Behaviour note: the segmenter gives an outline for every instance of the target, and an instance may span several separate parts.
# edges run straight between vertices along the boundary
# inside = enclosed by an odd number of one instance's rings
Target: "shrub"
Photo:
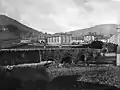
[[[90,45],[91,48],[100,49],[102,49],[102,46],[105,44],[101,41],[93,41]]]
[[[62,59],[61,63],[66,63],[71,64],[72,62],[70,53],[66,52]]]
[[[116,52],[117,48],[118,45],[111,43],[107,43],[106,45],[108,49],[108,52]]]

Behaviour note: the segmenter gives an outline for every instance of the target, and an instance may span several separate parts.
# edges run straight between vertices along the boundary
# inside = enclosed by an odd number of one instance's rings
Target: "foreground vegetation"
[[[55,63],[56,64],[52,64],[47,68],[48,72],[52,79],[58,76],[65,75],[80,75],[79,79],[78,79],[79,81],[88,82],[103,84],[104,84],[112,86],[116,86],[116,87],[120,88],[120,67],[115,66],[111,65],[105,66],[106,65],[96,66],[84,66],[70,65],[62,67],[60,67]],[[31,68],[41,68],[41,65],[34,65],[36,66],[31,66]]]
[[[55,63],[53,64],[51,64],[47,66],[47,70],[49,75],[52,76],[49,78],[53,79],[53,87],[55,83],[54,81],[55,77],[59,76],[70,75],[79,75],[78,81],[81,81],[77,83],[78,87],[79,88],[69,89],[72,90],[79,90],[81,88],[82,88],[81,90],[120,90],[115,88],[120,88],[120,67],[110,66],[104,66],[106,65],[98,66],[81,66],[71,65],[67,65],[63,67],[57,67],[59,66]],[[26,80],[27,77],[28,79],[28,80],[35,79],[35,76],[33,76],[39,72],[37,70],[37,73],[35,69],[29,69],[32,68],[40,68],[38,69],[41,73],[44,72],[39,70],[43,69],[41,67],[41,65],[37,64],[36,65],[32,65],[28,67],[31,67],[27,69],[28,66],[26,66],[13,67],[13,71],[16,70],[21,71],[17,73],[14,75],[20,76],[21,78]],[[39,90],[37,89],[35,89],[36,87],[37,88],[35,85],[35,88],[34,85],[39,84],[37,85],[41,84],[36,82],[36,81],[31,82],[30,86],[28,82],[27,88],[32,88],[35,90]],[[70,80],[71,83],[71,79],[69,79],[68,79],[65,84],[65,85],[70,82],[68,81]],[[23,67],[20,69],[14,69],[16,68],[20,68],[18,67]],[[64,78],[63,76],[62,82],[64,82]],[[33,89],[24,89],[27,90],[34,90]],[[41,78],[36,77],[37,80]],[[27,72],[28,72],[27,75],[28,74],[26,78],[26,73]],[[53,89],[46,89],[49,90],[55,90]],[[24,82],[25,86],[27,85]],[[32,84],[34,86],[33,87],[31,86]],[[25,69],[25,72],[24,71]],[[33,75],[30,75],[31,74]],[[58,85],[59,87],[59,84]]]
[[[116,86],[116,87],[120,88],[120,67],[110,66],[102,66],[96,67],[98,66],[86,67],[78,67],[62,68],[56,68],[53,66],[48,68],[49,73],[53,78],[61,75],[80,75],[79,80],[81,81],[88,82],[92,82],[96,83],[105,84],[112,86]]]

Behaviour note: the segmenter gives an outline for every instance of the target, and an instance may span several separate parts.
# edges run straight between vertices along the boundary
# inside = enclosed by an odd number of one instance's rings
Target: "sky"
[[[101,24],[116,24],[120,23],[120,0],[0,0],[0,14],[4,14],[9,16],[10,17],[17,20],[22,23],[39,31],[50,33],[65,32],[86,28]]]

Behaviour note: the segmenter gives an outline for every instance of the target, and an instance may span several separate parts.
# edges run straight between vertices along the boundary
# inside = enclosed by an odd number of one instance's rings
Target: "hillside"
[[[4,47],[4,40],[5,41],[10,41],[8,43],[14,43],[14,40],[16,43],[17,38],[19,42],[21,38],[23,36],[29,35],[27,34],[29,33],[34,33],[34,36],[43,35],[45,35],[43,33],[33,29],[25,25],[24,25],[21,23],[9,17],[4,15],[0,15],[0,44],[1,42]],[[2,30],[3,27],[9,31],[6,31]],[[5,42],[6,43],[8,42]]]
[[[85,35],[89,32],[96,32],[97,34],[101,34],[100,33],[106,36],[107,35],[111,34],[115,34],[117,32],[116,25],[117,24],[104,24],[100,25],[96,25],[96,26],[84,29],[74,30],[75,31],[66,32],[72,34],[74,36],[78,36]]]
[[[13,34],[17,35],[18,38],[21,34],[25,35],[29,32],[33,32],[35,34],[39,34],[37,33],[42,34],[43,34],[43,33],[29,27],[25,25],[24,25],[17,21],[9,17],[4,15],[0,15],[0,25],[4,26],[11,29],[9,30],[10,32],[11,33],[15,33]],[[11,26],[12,24],[12,28]],[[14,30],[15,29],[17,30]]]

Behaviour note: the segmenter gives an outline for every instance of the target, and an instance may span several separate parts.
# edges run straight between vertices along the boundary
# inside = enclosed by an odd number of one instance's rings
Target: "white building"
[[[68,45],[72,43],[72,35],[70,34],[62,33],[58,33],[56,34],[55,34],[49,37],[47,37],[47,41],[48,45]]]
[[[85,35],[84,37],[84,41],[90,43],[95,40],[95,36],[93,35]]]
[[[72,44],[83,44],[84,42],[84,41],[83,37],[72,37]]]
[[[21,43],[30,43],[32,41],[30,40],[26,40],[28,39],[24,40],[21,40],[20,44]]]
[[[117,44],[119,42],[117,40],[119,33],[114,34],[112,37],[111,36],[109,42],[112,43]]]

